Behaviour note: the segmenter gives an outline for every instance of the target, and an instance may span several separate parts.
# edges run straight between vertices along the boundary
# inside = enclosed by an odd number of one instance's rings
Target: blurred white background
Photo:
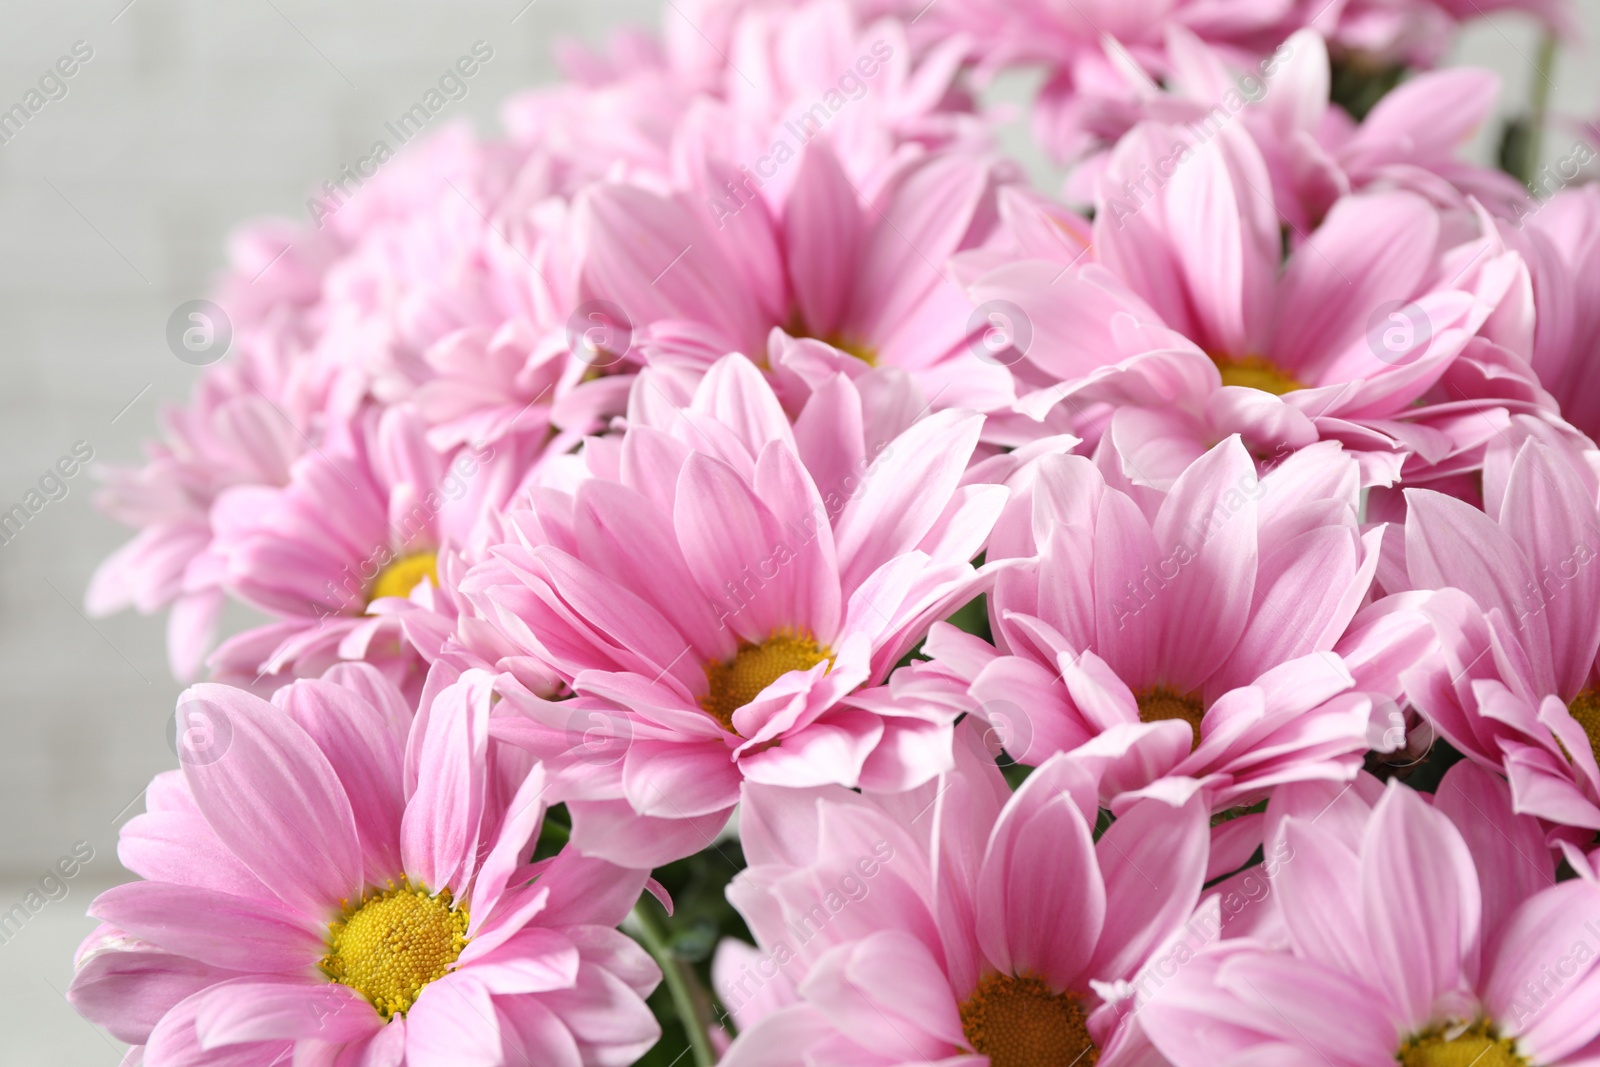
[[[242,219],[273,215],[304,219],[309,191],[368,149],[386,121],[406,108],[480,38],[495,54],[446,114],[492,132],[499,101],[519,87],[552,80],[551,45],[563,35],[598,42],[614,27],[680,17],[659,0],[351,0],[333,6],[304,0],[102,0],[45,4],[0,0],[0,111],[11,106],[81,40],[94,54],[70,80],[66,97],[49,102],[0,152],[0,512],[14,504],[77,442],[87,442],[97,461],[134,462],[161,406],[185,398],[199,370],[174,359],[163,338],[168,316],[179,303],[208,294],[230,230]],[[115,1065],[121,1046],[70,1010],[61,995],[71,977],[71,951],[92,925],[83,910],[96,891],[125,877],[115,859],[116,826],[138,811],[149,776],[177,763],[165,737],[178,686],[166,672],[163,620],[128,615],[90,622],[80,611],[94,565],[128,535],[91,509],[92,479],[79,474],[65,499],[52,503],[0,550],[0,826],[0,914],[22,900],[63,855],[92,848],[94,858],[19,930],[0,926],[0,1064]],[[1537,33],[1525,20],[1507,17],[1473,26],[1457,50],[1457,61],[1492,66],[1505,80],[1504,113],[1512,113],[1528,98]],[[1569,48],[1552,75],[1556,110],[1585,118],[1600,116],[1600,69],[1589,54]],[[1600,38],[1600,0],[1580,0],[1589,42]],[[1546,139],[1551,160],[1569,152],[1574,135],[1557,130]],[[1475,151],[1486,160],[1498,128],[1483,130]],[[1019,82],[995,87],[998,97],[1021,99]]]

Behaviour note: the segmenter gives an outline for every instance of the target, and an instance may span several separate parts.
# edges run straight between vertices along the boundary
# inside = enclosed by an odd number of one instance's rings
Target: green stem
[[[1546,30],[1541,37],[1535,63],[1535,76],[1531,87],[1529,123],[1524,172],[1526,182],[1532,185],[1538,172],[1543,152],[1543,143],[1548,114],[1551,84],[1551,75],[1556,57],[1558,41],[1554,31]]]
[[[713,1067],[717,1058],[709,1039],[706,1007],[707,999],[699,988],[698,980],[687,963],[677,957],[668,945],[664,927],[652,913],[652,901],[646,898],[641,900],[632,913],[638,939],[656,960],[661,969],[671,997],[694,1051],[694,1067]]]

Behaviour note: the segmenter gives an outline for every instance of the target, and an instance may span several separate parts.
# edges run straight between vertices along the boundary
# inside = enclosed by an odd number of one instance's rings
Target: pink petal
[[[337,913],[342,901],[359,899],[363,886],[359,838],[351,804],[331,764],[309,735],[285,714],[254,695],[222,686],[202,683],[180,695],[180,705],[198,706],[211,722],[227,724],[231,737],[227,750],[215,761],[188,760],[183,769],[200,810],[228,848],[286,903],[309,916],[326,919]]]
[[[472,670],[438,696],[426,723],[421,745],[421,773],[415,791],[408,801],[402,821],[401,847],[406,875],[435,893],[449,886],[460,895],[470,882],[477,860],[478,838],[484,808],[489,709],[493,680],[487,672]]]
[[[137,1045],[147,1042],[154,1027],[176,1005],[194,993],[234,976],[234,972],[213,967],[197,960],[148,947],[132,949],[113,948],[95,953],[81,962],[65,996],[81,1015],[106,1029],[118,1040]]]
[[[350,802],[362,848],[365,881],[376,886],[402,875],[399,844],[401,819],[405,804],[403,788],[403,739],[383,712],[350,690],[326,681],[300,681],[278,690],[273,702],[307,731],[331,763]]]
[[[152,882],[133,882],[104,891],[91,905],[91,914],[132,935],[177,955],[188,956],[211,966],[237,971],[309,973],[326,950],[323,931],[297,913],[269,900],[236,897],[206,889]]]
[[[354,1043],[378,1033],[386,1021],[357,991],[319,977],[306,976],[296,979],[237,979],[213,987],[202,994],[196,1007],[195,1026],[202,1047],[212,1049],[229,1045],[277,1039],[311,1039],[339,1043]]]
[[[1174,931],[1194,910],[1205,875],[1210,842],[1208,810],[1197,792],[1177,811],[1158,801],[1141,801],[1120,815],[1095,845],[1106,893],[1106,915],[1098,946],[1085,972],[1099,980],[1109,981],[1132,976],[1148,954]]]
[[[862,237],[861,208],[855,191],[826,142],[820,140],[806,145],[784,213],[783,225],[790,277],[801,316],[812,337],[827,338],[837,335],[850,302],[853,280],[840,269],[854,267],[858,264],[858,250]]]
[[[449,974],[427,985],[406,1015],[406,1064],[410,1067],[502,1067],[505,1061],[493,1003],[488,990],[473,978],[469,969]]]
[[[914,1062],[932,1058],[964,1042],[955,998],[936,961],[920,941],[900,931],[885,930],[836,949],[824,956],[800,984],[799,991],[806,1001],[818,1007],[832,1023],[861,1044]]]
[[[1471,856],[1455,828],[1414,793],[1392,784],[1373,812],[1362,849],[1362,910],[1379,980],[1405,1026],[1424,1027],[1441,999],[1462,992],[1479,936],[1481,900]]]
[[[1090,830],[1073,797],[1056,782],[1057,775],[1041,768],[1015,793],[994,829],[978,878],[978,937],[985,955],[1001,973],[1018,974],[1029,970],[1046,978],[1056,988],[1082,988],[1085,969],[1100,938],[1107,912],[1106,889],[1096,860]],[[1052,842],[1050,848],[1039,848],[1039,842]]]

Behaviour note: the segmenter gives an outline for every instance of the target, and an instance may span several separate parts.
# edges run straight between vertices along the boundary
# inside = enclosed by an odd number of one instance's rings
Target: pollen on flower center
[[[1190,725],[1193,735],[1191,751],[1199,746],[1201,738],[1201,725],[1205,712],[1205,705],[1195,694],[1183,695],[1165,687],[1158,686],[1141,692],[1135,695],[1141,721],[1147,723],[1182,719]]]
[[[1573,718],[1585,733],[1592,751],[1600,758],[1600,691],[1589,689],[1581,692],[1570,702],[1568,709]]]
[[[805,632],[778,631],[760,644],[742,643],[732,660],[709,663],[705,668],[710,692],[700,701],[701,707],[732,732],[732,714],[754,699],[767,687],[787,672],[808,670],[820,662],[833,660],[834,653]]]
[[[1305,384],[1283,371],[1268,359],[1258,356],[1232,358],[1212,355],[1212,359],[1220,370],[1223,385],[1253,388],[1280,396],[1293,391],[1305,388]]]
[[[467,942],[468,909],[455,906],[449,889],[434,895],[403,881],[400,886],[366,894],[362,901],[329,926],[329,950],[319,965],[325,975],[363,995],[386,1018],[406,1013],[425,985],[445,975],[456,961]]]
[[[421,551],[399,557],[382,569],[371,583],[368,595],[368,603],[382,597],[407,597],[422,580],[426,579],[434,584],[438,584],[436,568],[437,553],[432,551]]]
[[[1044,980],[1030,974],[1015,976],[992,973],[982,978],[972,996],[960,1005],[959,1013],[965,1037],[972,1051],[987,1056],[992,1067],[1093,1067],[1100,1053],[1089,1036],[1084,1009],[1079,998],[1071,992],[1055,993]]]
[[[1408,1040],[1402,1045],[1397,1057],[1402,1067],[1528,1067],[1528,1061],[1516,1053],[1513,1041],[1498,1037],[1495,1027],[1485,1020],[1481,1020],[1456,1033],[1455,1028],[1431,1030]]]

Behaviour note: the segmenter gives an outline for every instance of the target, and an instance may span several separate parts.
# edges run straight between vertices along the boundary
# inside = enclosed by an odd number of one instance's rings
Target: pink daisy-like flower
[[[1097,789],[1082,769],[1057,756],[1012,795],[974,728],[959,729],[957,768],[907,795],[867,798],[836,787],[799,791],[747,785],[740,824],[749,865],[728,890],[756,937],[760,952],[723,950],[716,967],[718,991],[742,1029],[723,1062],[732,1067],[795,1067],[822,1063],[844,1067],[936,1063],[944,1067],[1098,1064],[1102,1067],[1149,1063],[1150,1050],[1136,1023],[1101,997],[1132,978],[1193,911],[1206,874],[1209,836],[1205,811],[1197,796],[1176,807],[1153,799],[1136,803],[1096,839]]]
[[[1515,448],[1504,442],[1490,453],[1483,473],[1483,511],[1441,492],[1407,489],[1403,571],[1385,577],[1389,586],[1442,590],[1424,608],[1440,635],[1440,648],[1402,677],[1408,697],[1452,745],[1470,757],[1509,776],[1518,809],[1563,826],[1600,831],[1600,769],[1596,763],[1600,724],[1600,623],[1591,607],[1600,596],[1600,487],[1597,457],[1591,446],[1581,449],[1529,419],[1513,425]]]
[[[422,662],[403,640],[401,628],[391,613],[374,612],[373,605],[384,598],[407,597],[422,583],[437,584],[436,555],[445,546],[465,547],[481,534],[481,516],[507,502],[533,464],[537,443],[527,438],[505,438],[496,445],[437,452],[428,444],[423,425],[410,407],[367,408],[333,441],[295,461],[287,487],[242,486],[220,495],[211,515],[217,538],[208,551],[224,590],[278,620],[228,639],[212,657],[212,666],[224,677],[250,683],[263,675],[314,676],[340,660],[367,660],[381,666],[398,683],[414,693],[421,680]]]
[[[1142,120],[1182,125],[1198,145],[1225,125],[1237,124],[1257,144],[1271,176],[1274,200],[1291,226],[1303,231],[1315,228],[1340,196],[1370,188],[1401,188],[1420,194],[1440,208],[1467,214],[1471,195],[1496,214],[1510,216],[1530,204],[1526,190],[1508,175],[1458,159],[1461,148],[1492,114],[1500,81],[1491,71],[1469,68],[1423,73],[1394,89],[1359,123],[1328,99],[1332,75],[1327,43],[1314,30],[1298,30],[1272,52],[1240,68],[1180,26],[1169,23],[1164,32],[1173,72],[1159,86],[1133,64],[1121,61],[1116,42],[1107,42],[1107,77],[1056,96],[1047,92],[1040,102],[1040,133],[1064,159],[1078,163],[1067,186],[1074,199],[1092,203],[1096,183],[1112,145]]]
[[[895,166],[876,189],[863,189],[847,176],[835,151],[819,139],[805,146],[793,164],[793,184],[780,208],[771,209],[757,191],[737,186],[738,174],[728,171],[733,193],[707,178],[704,193],[663,193],[623,184],[600,184],[580,198],[576,209],[584,248],[581,295],[617,305],[640,332],[636,342],[651,361],[679,362],[702,368],[731,350],[765,363],[773,330],[825,342],[865,365],[902,368],[912,373],[936,408],[957,406],[986,411],[1010,405],[1015,393],[1005,366],[978,357],[972,305],[945,267],[951,256],[981,244],[995,228],[995,190],[1005,173],[992,159],[951,152],[923,154]],[[709,176],[722,164],[706,162]]]
[[[429,428],[429,441],[443,451],[472,441],[494,444],[507,434],[553,435],[558,447],[568,447],[623,407],[627,387],[602,374],[627,354],[585,351],[571,322],[578,311],[576,247],[571,229],[569,196],[601,174],[596,160],[571,158],[547,144],[527,146],[475,140],[453,129],[423,145],[361,189],[339,212],[356,215],[358,242],[330,273],[322,317],[327,323],[316,357],[343,369],[341,400],[347,407],[369,397],[386,406],[410,401]]]
[[[1171,49],[1166,29],[1176,26],[1209,45],[1233,65],[1244,68],[1271,52],[1296,30],[1309,27],[1325,36],[1341,58],[1376,78],[1396,63],[1429,67],[1441,57],[1458,25],[1496,11],[1521,10],[1540,16],[1554,29],[1572,32],[1572,6],[1564,0],[1342,0],[1333,4],[1314,0],[1123,0],[1076,0],[1065,5],[1052,0],[963,0],[926,9],[925,31],[962,32],[974,41],[973,52],[981,72],[1018,64],[1043,64],[1050,76],[1041,96],[1053,102],[1123,82],[1128,74],[1118,66],[1131,63],[1148,79],[1169,79],[1185,60]],[[1101,48],[1108,38],[1116,41],[1124,59],[1110,63]]]
[[[106,891],[89,908],[104,924],[84,942],[69,997],[80,1011],[141,1050],[144,1064],[265,1065],[286,1062],[502,1067],[509,1064],[626,1065],[651,1045],[660,1033],[643,1000],[660,978],[644,951],[614,928],[636,901],[648,876],[564,851],[550,860],[526,862],[544,813],[545,776],[538,765],[521,777],[487,751],[491,676],[471,673],[444,689],[414,724],[399,692],[364,664],[279,690],[274,705],[236,689],[207,684],[187,690],[179,705],[207,718],[217,743],[151,784],[147,811],[123,827],[121,862],[146,879]]]
[[[1450,769],[1433,799],[1391,781],[1387,788],[1289,787],[1268,806],[1291,857],[1271,874],[1272,927],[1247,937],[1221,941],[1188,961],[1142,1004],[1139,1016],[1152,1043],[1176,1067],[1280,1065],[1287,1067],[1364,1067],[1397,1063],[1404,1067],[1562,1067],[1593,1063],[1600,1050],[1600,1021],[1592,1007],[1600,989],[1596,947],[1600,921],[1600,885],[1584,879],[1555,883],[1555,863],[1535,819],[1514,814],[1506,784],[1468,762]]]
[[[1164,485],[1205,449],[1233,432],[1264,457],[1320,439],[1335,439],[1362,455],[1367,485],[1391,483],[1408,453],[1434,462],[1456,447],[1449,435],[1425,424],[1428,394],[1526,274],[1520,258],[1508,251],[1486,218],[1483,237],[1462,242],[1447,233],[1437,210],[1407,191],[1368,192],[1339,199],[1318,229],[1296,242],[1286,263],[1270,177],[1258,148],[1241,129],[1227,126],[1196,148],[1183,128],[1144,123],[1120,141],[1102,178],[1092,245],[1098,261],[1070,270],[1053,261],[1022,261],[992,271],[970,288],[976,301],[1011,301],[1031,325],[1033,339],[1026,360],[1059,383],[1023,398],[1018,406],[1040,418],[1060,403],[1082,413],[1086,433],[1099,421],[1133,477]]]
[[[1363,533],[1356,519],[1360,491],[1355,462],[1327,442],[1293,455],[1262,478],[1238,439],[1230,439],[1197,460],[1166,493],[1110,486],[1089,460],[1071,455],[1039,459],[1032,481],[1015,495],[991,540],[988,559],[1029,561],[1000,571],[989,604],[997,648],[947,625],[935,625],[926,647],[934,660],[896,676],[893,689],[907,697],[954,690],[954,702],[988,720],[1013,759],[1034,766],[1063,751],[1094,767],[1113,811],[1141,793],[1177,797],[1201,789],[1214,811],[1257,801],[1285,781],[1352,778],[1370,747],[1385,747],[1384,718],[1373,712],[1399,696],[1398,674],[1428,648],[1429,628],[1404,598],[1364,606],[1377,564],[1381,529]]]
[[[815,393],[792,427],[770,386],[746,358],[730,354],[713,367],[667,428],[633,423],[619,440],[590,442],[591,476],[569,492],[538,491],[531,510],[507,516],[512,539],[466,576],[461,589],[481,618],[590,702],[579,704],[531,699],[506,678],[507,702],[526,717],[496,716],[497,728],[562,769],[573,766],[583,792],[571,798],[575,844],[619,862],[650,866],[701,848],[727,818],[743,779],[796,787],[831,783],[896,790],[923,782],[948,766],[952,710],[919,702],[891,700],[878,685],[931,624],[977,592],[982,577],[972,565],[1008,493],[1002,485],[961,485],[981,429],[981,415],[951,410],[916,420],[917,409],[902,404],[903,424],[886,433],[863,419],[864,397],[844,375]],[[616,717],[614,756],[600,761],[572,748],[596,705]],[[635,408],[665,397],[648,370],[635,387]]]

